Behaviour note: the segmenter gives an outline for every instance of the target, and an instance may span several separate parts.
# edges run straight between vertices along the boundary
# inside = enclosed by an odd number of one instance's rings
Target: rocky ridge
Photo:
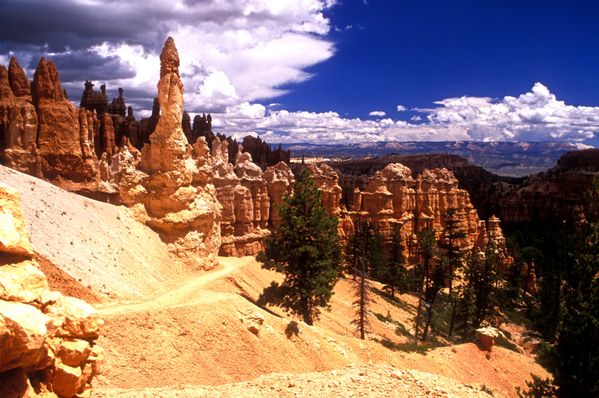
[[[76,108],[68,101],[61,86],[58,72],[52,62],[42,58],[38,63],[31,86],[16,59],[11,58],[9,74],[4,66],[0,66],[0,159],[5,165],[53,182],[60,186],[70,190],[85,193],[109,194],[113,191],[109,186],[101,182],[98,165],[98,160],[94,152],[94,137],[99,123],[94,112]]]
[[[40,394],[49,397],[71,397],[89,394],[93,379],[100,371],[104,353],[96,343],[103,322],[92,307],[83,301],[63,295],[50,289],[46,277],[35,260],[33,250],[25,229],[25,222],[17,192],[0,183],[0,281],[0,397],[36,396]]]
[[[339,174],[328,164],[309,164],[308,167],[321,191],[323,203],[330,213],[339,217],[340,236],[347,239],[353,231],[355,223],[359,221],[368,221],[376,225],[386,244],[390,246],[393,236],[398,228],[406,256],[414,262],[418,254],[417,239],[418,232],[427,227],[433,228],[439,239],[448,221],[451,209],[458,221],[459,228],[465,233],[465,237],[459,241],[461,248],[466,250],[483,246],[490,241],[494,242],[506,260],[505,242],[498,217],[492,216],[488,221],[480,220],[477,212],[470,200],[468,192],[458,187],[458,181],[452,172],[444,168],[424,169],[417,177],[412,177],[412,170],[400,163],[391,163],[364,180],[363,188],[355,187],[351,197],[352,203],[347,207],[342,198],[342,191]]]

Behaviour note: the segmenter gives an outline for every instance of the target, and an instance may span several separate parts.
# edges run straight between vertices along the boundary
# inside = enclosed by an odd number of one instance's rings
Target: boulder
[[[20,202],[19,195],[17,191],[0,183],[0,253],[21,255],[31,258],[33,255],[33,250],[30,242],[27,236],[23,212],[20,206]]]
[[[27,368],[35,366],[47,356],[47,350],[44,346],[44,342],[48,334],[46,326],[50,319],[36,308],[30,305],[17,302],[11,302],[0,300],[0,373],[9,370],[17,368]]]
[[[52,388],[55,393],[62,397],[74,397],[85,384],[81,367],[73,367],[63,364],[58,364],[54,369],[52,381]]]
[[[485,327],[476,329],[475,336],[475,340],[479,348],[486,351],[491,351],[496,339],[499,337],[499,332],[496,328],[492,327]]]
[[[39,269],[37,263],[31,260],[27,260],[19,263],[8,264],[0,267],[0,299],[8,301],[17,301],[25,303],[31,303],[35,301],[41,303],[45,294],[49,291],[48,283],[45,275]]]
[[[52,318],[51,328],[56,336],[63,337],[71,337],[83,339],[94,339],[99,337],[100,329],[103,323],[96,311],[91,305],[81,300],[72,297],[60,296],[57,301],[44,308],[44,313]]]
[[[69,366],[78,367],[82,365],[89,357],[91,353],[91,346],[89,342],[85,340],[75,339],[71,340],[66,340],[62,342],[59,350],[57,355],[61,362]]]
[[[47,280],[35,260],[28,258],[32,255],[28,238],[24,231],[22,215],[18,196],[6,186],[0,184],[0,212],[3,222],[0,229],[4,253],[0,252],[2,260],[0,264],[0,397],[17,397],[36,396],[31,387],[31,378],[37,391],[52,391],[62,397],[72,397],[76,394],[89,394],[90,381],[99,371],[103,357],[102,350],[93,343],[99,335],[99,330],[102,323],[93,307],[83,301],[63,295],[49,289]],[[29,247],[29,250],[14,251],[14,247]]]

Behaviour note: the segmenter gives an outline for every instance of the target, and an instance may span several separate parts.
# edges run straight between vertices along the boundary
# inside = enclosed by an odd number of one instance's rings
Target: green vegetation
[[[554,374],[553,383],[535,377],[527,392],[518,392],[521,397],[543,397],[547,396],[568,397],[599,396],[599,310],[599,204],[599,178],[588,195],[585,210],[585,218],[576,223],[533,225],[524,234],[522,230],[512,235],[517,260],[525,264],[537,278],[538,291],[530,291],[527,277],[524,282],[517,280],[512,295],[524,302],[530,319],[534,320],[534,326],[549,344],[544,345],[540,359]]]
[[[340,250],[337,232],[337,219],[329,215],[322,205],[320,193],[308,171],[304,168],[298,176],[293,196],[286,196],[279,210],[281,221],[273,233],[265,242],[265,249],[257,258],[264,263],[263,267],[283,273],[286,279],[280,284],[274,282],[260,295],[259,302],[279,305],[293,313],[301,316],[308,325],[312,325],[314,320],[318,318],[321,307],[327,307],[340,273]]]

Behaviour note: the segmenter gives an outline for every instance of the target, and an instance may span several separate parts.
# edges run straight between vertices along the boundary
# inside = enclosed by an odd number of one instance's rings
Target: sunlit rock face
[[[491,240],[505,252],[505,240],[499,225],[499,220],[495,217],[486,222],[480,220],[465,190],[458,188],[458,182],[453,173],[444,168],[425,170],[413,179],[411,169],[399,163],[391,163],[367,179],[364,190],[356,188],[353,194],[353,202],[348,210],[341,203],[341,189],[337,173],[327,165],[309,165],[308,169],[313,176],[322,193],[323,204],[329,213],[339,217],[340,236],[345,239],[351,236],[356,221],[368,221],[377,227],[387,245],[391,243],[395,233],[398,229],[406,255],[414,258],[417,254],[417,233],[427,227],[433,228],[439,238],[446,226],[451,213],[457,218],[459,227],[467,235],[458,242],[463,249],[470,249],[476,246],[481,247]]]
[[[92,379],[99,373],[103,357],[103,351],[96,343],[103,323],[92,306],[81,300],[65,296],[49,288],[46,277],[35,260],[33,250],[25,229],[25,222],[17,191],[0,183],[0,397],[37,397],[36,391],[44,391],[43,397],[69,397],[90,395]]]
[[[120,166],[111,167],[113,181],[117,179],[123,203],[131,207],[140,219],[159,232],[163,240],[170,244],[172,252],[193,268],[212,268],[216,263],[221,240],[220,222],[221,216],[221,206],[217,199],[217,193],[213,181],[212,161],[205,141],[198,140],[193,147],[189,145],[183,131],[181,123],[183,110],[183,86],[179,74],[179,56],[172,38],[167,38],[161,54],[161,75],[158,85],[158,98],[161,114],[155,129],[149,138],[149,143],[143,146],[141,154],[137,154],[134,148],[123,147],[111,164],[115,162]]]
[[[0,65],[0,161],[6,166],[50,181],[66,189],[82,193],[91,192],[110,192],[110,188],[101,183],[97,158],[93,150],[95,137],[98,131],[98,122],[94,113],[84,110],[79,110],[72,105],[65,96],[56,67],[51,61],[41,58],[38,64],[31,84],[16,59],[12,58],[7,69]]]

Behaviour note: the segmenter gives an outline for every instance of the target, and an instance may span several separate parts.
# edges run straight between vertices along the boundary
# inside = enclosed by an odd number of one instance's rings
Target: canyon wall
[[[41,395],[45,397],[62,397],[85,396],[90,393],[93,378],[100,373],[103,356],[103,352],[96,343],[102,323],[92,306],[78,299],[64,296],[58,292],[50,290],[46,277],[35,260],[33,250],[25,229],[25,222],[17,191],[0,183],[0,397],[29,397]]]

